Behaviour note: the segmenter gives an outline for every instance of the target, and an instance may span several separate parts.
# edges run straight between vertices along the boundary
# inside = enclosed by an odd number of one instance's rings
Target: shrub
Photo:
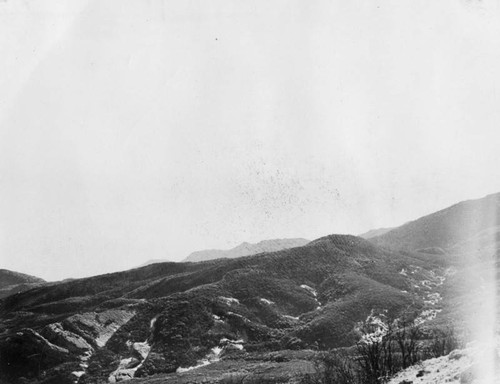
[[[360,383],[359,370],[359,366],[353,358],[344,352],[338,351],[328,351],[319,354],[315,361],[315,372],[310,374],[306,374],[302,379],[300,383],[303,384],[355,384]]]
[[[337,350],[321,353],[315,362],[315,373],[304,375],[300,384],[381,384],[387,382],[389,378],[399,371],[422,360],[423,356],[422,349],[422,343],[423,333],[420,328],[412,323],[399,320],[387,323],[375,333],[373,323],[364,322],[359,329],[364,336],[356,343],[355,352],[350,354]]]
[[[430,341],[429,341],[425,351],[425,358],[432,358],[447,355],[454,350],[457,349],[463,348],[465,344],[463,338],[459,337],[458,331],[451,327],[448,327],[443,330],[433,330],[430,335]]]

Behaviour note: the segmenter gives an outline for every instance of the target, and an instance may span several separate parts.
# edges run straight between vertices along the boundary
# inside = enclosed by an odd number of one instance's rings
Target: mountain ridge
[[[379,228],[373,229],[358,235],[358,236],[363,238],[365,239],[369,239],[378,236],[382,235],[390,231],[396,227],[388,227],[386,228]]]
[[[196,251],[187,256],[182,262],[194,262],[217,259],[218,258],[234,258],[252,255],[265,252],[272,252],[306,245],[310,241],[302,238],[285,238],[283,239],[272,239],[259,241],[258,243],[254,243],[244,242],[230,249],[226,250],[215,249]]]
[[[46,282],[44,279],[34,276],[6,269],[0,269],[0,288],[3,288],[7,286],[24,283],[42,283]]]
[[[500,193],[494,193],[478,199],[465,200],[438,211],[409,222],[393,229],[381,235],[370,238],[369,240],[379,245],[411,250],[430,248],[437,248],[448,249],[488,228],[495,227],[500,223]]]

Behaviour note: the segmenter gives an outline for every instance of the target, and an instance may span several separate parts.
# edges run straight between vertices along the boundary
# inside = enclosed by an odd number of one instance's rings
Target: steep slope
[[[253,255],[266,252],[273,252],[306,245],[309,241],[309,240],[299,238],[295,239],[281,239],[265,240],[254,244],[245,242],[229,250],[209,250],[197,251],[190,254],[184,261],[189,262],[194,262],[210,260],[221,258],[235,258],[245,256]]]
[[[0,302],[0,381],[11,384],[22,376],[30,383],[99,383],[168,373],[174,382],[193,367],[210,363],[219,364],[236,359],[241,369],[248,369],[255,359],[265,359],[262,354],[291,349],[326,348],[352,345],[358,338],[357,324],[374,313],[383,313],[392,317],[411,310],[415,319],[423,313],[438,314],[438,304],[425,299],[430,295],[439,294],[449,263],[446,257],[388,250],[354,236],[331,235],[314,241],[302,247],[234,259],[224,259],[195,263],[172,263],[156,264],[128,271],[51,285],[6,298]],[[39,355],[36,366],[22,356]]]
[[[45,283],[43,279],[25,274],[4,269],[0,269],[0,298],[1,298],[17,293],[22,292]]]
[[[374,243],[379,245],[412,250],[435,248],[448,249],[483,231],[497,226],[500,218],[500,192],[475,200],[464,201],[442,210],[405,224],[384,234],[370,239]]]
[[[498,383],[500,379],[500,375],[498,370],[489,374],[484,372],[483,362],[489,359],[488,352],[488,348],[483,345],[474,343],[465,349],[458,349],[445,356],[440,357],[427,360],[417,365],[409,367],[396,375],[387,384],[416,383],[422,384],[451,383],[464,383],[473,384]]]
[[[463,337],[474,345],[483,345],[475,353],[473,348],[444,357],[423,362],[420,366],[411,367],[391,380],[390,383],[415,382],[429,383],[440,382],[485,382],[477,379],[487,369],[474,367],[482,361],[487,365],[494,360],[487,368],[497,365],[498,347],[494,350],[486,346],[497,338],[500,327],[500,308],[497,304],[500,284],[500,235],[499,216],[500,194],[496,193],[480,199],[462,202],[399,227],[383,235],[370,239],[375,244],[394,249],[415,250],[419,253],[444,257],[453,262],[455,267],[444,288],[439,295],[443,297],[441,311],[432,324],[445,329],[451,326],[461,330]],[[498,382],[498,376],[494,380],[491,376],[489,382]]]

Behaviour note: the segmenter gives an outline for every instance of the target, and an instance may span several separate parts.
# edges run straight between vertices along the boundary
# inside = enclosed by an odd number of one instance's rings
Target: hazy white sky
[[[376,227],[397,225],[465,199],[500,191],[497,167],[500,162],[500,100],[497,93],[500,83],[500,16],[495,1],[434,0],[296,1],[142,1],[8,1],[0,2],[0,267],[54,279],[85,276],[129,268],[154,258],[182,259],[194,250],[232,247],[243,241],[288,237],[314,238],[331,233],[360,233]]]

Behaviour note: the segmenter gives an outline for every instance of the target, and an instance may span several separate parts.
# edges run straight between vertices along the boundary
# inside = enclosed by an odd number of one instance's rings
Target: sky
[[[0,267],[54,280],[82,277],[136,267],[151,259],[183,260],[192,251],[215,248],[228,249],[244,241],[299,237],[311,239],[333,233],[359,234],[374,228],[396,226],[466,199],[477,198],[500,191],[497,167],[500,162],[500,111],[497,90],[500,84],[500,11],[494,0],[393,0],[337,1],[141,0],[91,1],[3,0],[0,7]]]

